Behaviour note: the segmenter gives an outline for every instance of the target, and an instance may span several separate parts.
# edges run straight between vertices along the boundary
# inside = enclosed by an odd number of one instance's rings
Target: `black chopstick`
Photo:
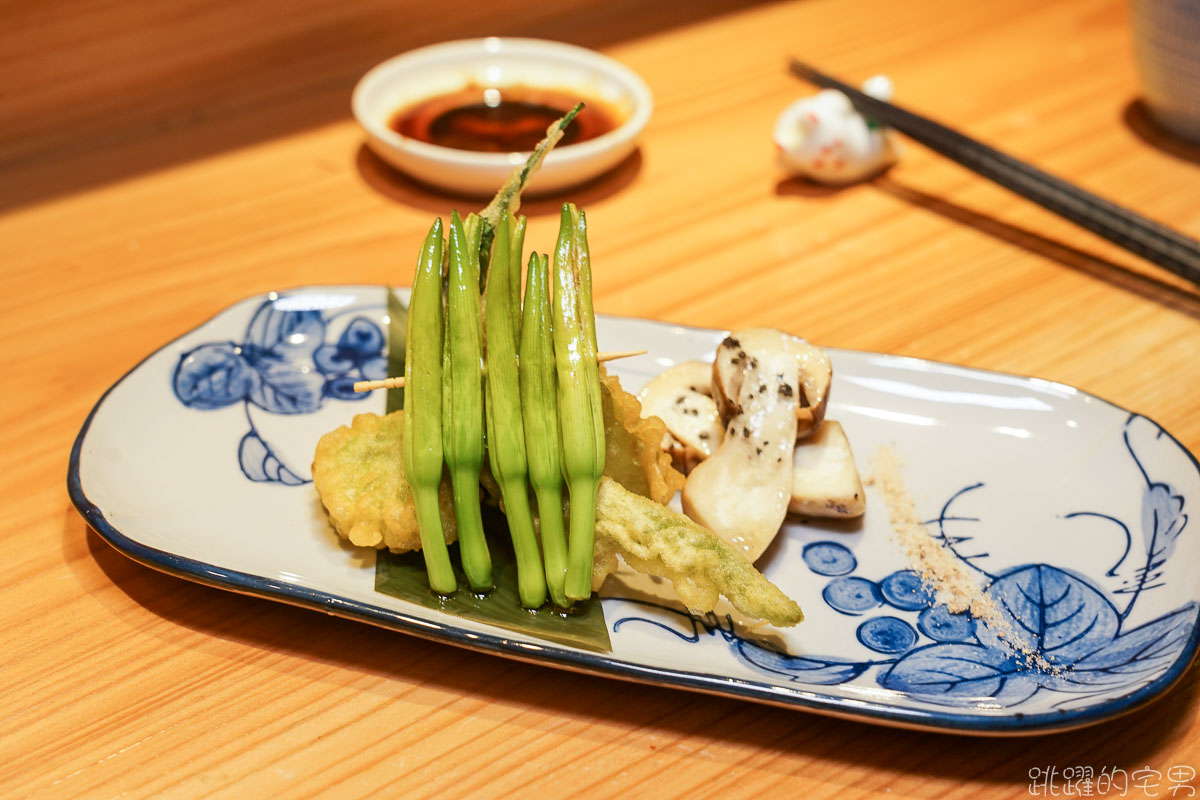
[[[792,74],[819,87],[836,89],[847,96],[857,110],[880,123],[895,129],[981,175],[1156,264],[1200,286],[1200,244],[1194,239],[1142,216],[924,117],[866,94],[797,60],[792,60],[789,67]]]

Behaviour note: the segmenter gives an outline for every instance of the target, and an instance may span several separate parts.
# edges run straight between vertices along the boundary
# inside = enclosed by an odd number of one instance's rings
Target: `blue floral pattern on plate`
[[[282,461],[258,430],[250,413],[251,405],[275,414],[307,414],[318,410],[326,398],[351,401],[362,400],[369,394],[353,392],[354,382],[385,378],[387,373],[386,338],[379,326],[366,316],[354,316],[335,342],[325,342],[330,320],[347,312],[330,315],[319,309],[282,307],[277,296],[262,303],[253,315],[242,342],[208,342],[181,354],[172,376],[172,388],[177,399],[186,406],[199,410],[215,410],[241,402],[245,408],[249,429],[238,444],[237,457],[243,474],[252,481],[300,485],[311,482]]]
[[[1122,579],[1110,594],[1083,575],[1050,564],[1024,564],[993,575],[980,565],[987,553],[964,556],[958,549],[973,537],[947,533],[948,521],[980,522],[978,518],[953,516],[952,503],[985,484],[971,484],[953,495],[927,525],[935,529],[940,543],[986,581],[985,594],[1002,616],[995,628],[966,612],[954,613],[939,603],[915,570],[897,569],[877,581],[854,574],[859,562],[850,547],[828,539],[806,544],[802,560],[815,575],[831,577],[821,593],[826,604],[839,615],[860,616],[886,608],[857,625],[856,638],[864,648],[890,658],[847,659],[815,655],[798,656],[740,633],[729,617],[722,622],[711,614],[700,617],[669,609],[691,620],[691,634],[683,634],[650,618],[627,616],[614,623],[613,632],[632,622],[650,623],[689,641],[699,641],[700,631],[721,636],[744,662],[760,670],[803,683],[830,685],[853,681],[874,668],[878,685],[935,703],[956,706],[1020,706],[1042,690],[1064,694],[1061,706],[1070,706],[1077,696],[1133,689],[1180,657],[1197,622],[1198,603],[1192,602],[1127,631],[1123,625],[1142,593],[1163,586],[1163,570],[1188,522],[1183,496],[1168,483],[1153,480],[1135,451],[1130,436],[1130,424],[1143,418],[1132,414],[1121,433],[1127,451],[1144,481],[1140,537],[1134,537],[1128,525],[1117,517],[1099,512],[1072,512],[1064,520],[1087,516],[1105,519],[1121,530],[1125,544],[1121,557],[1105,575]],[[897,612],[916,613],[915,624],[898,616]],[[1113,600],[1124,599],[1123,610]]]

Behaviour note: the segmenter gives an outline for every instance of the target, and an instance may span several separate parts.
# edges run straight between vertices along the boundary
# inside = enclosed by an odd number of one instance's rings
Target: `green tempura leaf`
[[[387,376],[401,376],[405,374],[406,330],[408,308],[396,294],[392,287],[387,287],[388,299],[388,367]],[[386,414],[404,408],[404,390],[400,388],[386,390]]]
[[[419,552],[394,554],[382,549],[377,555],[375,587],[376,591],[432,609],[564,645],[595,652],[612,652],[608,629],[599,597],[576,603],[571,612],[566,614],[548,607],[535,612],[522,608],[518,593],[516,564],[504,517],[497,511],[484,509],[484,524],[491,552],[495,588],[484,597],[462,589],[450,597],[441,597],[430,591],[424,562]],[[457,554],[452,553],[451,558],[460,586],[467,586]]]

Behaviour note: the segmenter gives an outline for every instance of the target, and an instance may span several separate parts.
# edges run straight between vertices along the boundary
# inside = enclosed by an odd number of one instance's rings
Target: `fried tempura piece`
[[[350,427],[343,426],[322,436],[317,445],[313,466],[314,483],[337,534],[356,545],[405,552],[421,547],[411,489],[405,477],[402,454],[403,428],[403,412],[396,412],[382,418],[375,414],[363,414],[355,416]],[[447,480],[443,479],[438,493],[444,536],[448,543],[455,541],[457,536],[451,491]]]
[[[780,627],[794,625],[803,618],[799,607],[756,570],[746,558],[701,526],[637,491],[653,492],[667,501],[674,471],[667,456],[656,448],[662,434],[651,426],[641,427],[636,435],[622,427],[624,444],[609,452],[610,463],[635,486],[624,488],[607,468],[598,488],[593,586],[596,590],[616,567],[618,553],[632,569],[671,580],[679,597],[693,612],[711,611],[722,594],[741,612]],[[403,552],[421,547],[411,492],[404,475],[403,460],[399,455],[403,437],[403,411],[380,417],[374,414],[357,415],[349,428],[344,426],[324,435],[318,442],[313,468],[314,484],[339,535],[357,545]],[[438,491],[445,538],[451,543],[457,537],[450,486],[445,480]],[[639,458],[631,444],[636,441],[666,460],[655,458],[650,469],[658,476],[633,473]],[[620,387],[610,378],[604,394],[616,409],[623,406]],[[631,418],[618,411],[609,419],[606,400],[606,425],[615,431],[617,420],[640,418],[635,409]]]
[[[369,413],[355,416],[349,428],[343,426],[324,435],[318,442],[313,465],[314,484],[338,534],[356,545],[389,549],[399,553],[421,548],[410,488],[405,478],[402,453],[403,431],[402,411],[383,417]],[[665,428],[658,418],[641,419],[637,398],[622,389],[616,377],[602,374],[602,393],[607,448],[605,474],[633,491],[665,504],[682,485],[684,477],[671,467],[670,457],[658,448]],[[452,497],[445,479],[438,493],[446,542],[457,540]],[[481,476],[486,490],[494,482],[486,472]]]
[[[602,403],[605,427],[606,459],[604,474],[629,490],[649,498],[660,504],[666,504],[684,484],[685,477],[672,466],[671,457],[660,448],[666,432],[665,423],[657,417],[641,418],[641,404],[635,396],[623,390],[617,377],[608,375],[601,365],[600,370]]]
[[[779,627],[794,626],[804,618],[800,607],[760,573],[744,555],[687,517],[626,489],[606,476],[600,480],[597,498],[593,589],[598,590],[608,575],[617,569],[617,554],[635,571],[671,580],[677,595],[692,612],[700,613],[712,610],[721,594],[740,612]]]
[[[623,390],[615,376],[602,375],[602,399],[606,432],[606,464],[597,495],[593,589],[597,589],[617,567],[617,554],[634,570],[671,580],[680,599],[695,613],[711,611],[723,594],[738,611],[782,628],[802,621],[800,608],[752,566],[746,558],[703,527],[664,506],[683,483],[684,477],[672,467],[670,457],[659,448],[666,428],[659,418],[641,419],[638,399]],[[318,441],[313,466],[314,483],[337,534],[356,545],[403,552],[421,548],[411,490],[405,478],[401,448],[403,440],[403,411],[382,417],[370,413],[355,416],[351,425],[327,433]],[[458,538],[449,483],[444,480],[438,494],[445,538],[449,544]]]

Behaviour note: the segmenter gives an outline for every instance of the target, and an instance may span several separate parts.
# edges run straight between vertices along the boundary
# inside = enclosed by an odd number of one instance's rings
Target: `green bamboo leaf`
[[[601,602],[596,598],[575,604],[569,613],[547,608],[535,612],[522,608],[519,599],[516,564],[504,518],[499,512],[485,508],[484,521],[491,547],[495,588],[485,596],[461,591],[450,597],[439,597],[429,591],[423,562],[420,552],[399,555],[380,550],[377,557],[375,589],[380,592],[434,610],[560,644],[599,653],[611,652],[611,644]],[[465,576],[459,571],[457,554],[451,554],[459,582],[465,584]]]

